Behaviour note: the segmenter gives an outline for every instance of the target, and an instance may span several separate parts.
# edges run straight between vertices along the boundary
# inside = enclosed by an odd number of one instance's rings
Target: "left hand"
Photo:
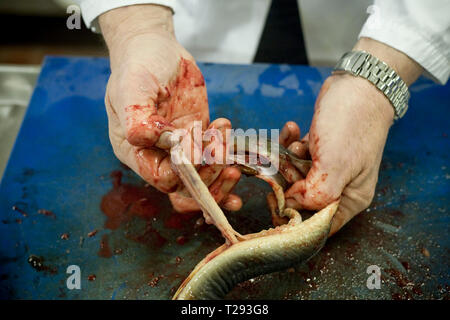
[[[340,197],[340,205],[332,223],[330,235],[334,234],[356,215],[369,206],[374,195],[381,160],[389,129],[393,122],[394,110],[389,100],[368,80],[347,74],[330,76],[324,83],[315,104],[315,110],[310,131],[301,141],[290,144],[289,149],[302,158],[310,156],[313,162],[311,169],[305,178],[295,182],[285,194],[288,207],[319,210]],[[385,44],[369,38],[360,38],[353,50],[365,50],[392,67],[408,86],[416,80],[423,70],[416,62],[403,53]],[[291,123],[280,136],[282,143],[298,134],[299,129]]]
[[[320,210],[340,197],[341,199],[338,211],[334,217],[330,234],[334,234],[347,222],[357,214],[369,206],[374,194],[381,159],[389,128],[393,121],[394,111],[387,98],[365,79],[354,77],[350,75],[336,75],[328,78],[323,85],[316,102],[314,114],[310,131],[301,142],[297,141],[290,144],[289,149],[303,159],[309,154],[313,162],[312,167],[305,179],[295,182],[285,194],[288,207],[301,208],[312,210]],[[298,129],[291,124],[284,128],[281,137],[297,135]]]

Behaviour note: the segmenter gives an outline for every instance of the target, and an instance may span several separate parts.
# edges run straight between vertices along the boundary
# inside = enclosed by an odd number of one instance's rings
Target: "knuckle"
[[[364,207],[363,209],[365,209],[371,205],[369,204],[371,204],[375,194],[375,190],[373,187],[372,189],[368,191],[368,192],[363,198],[362,205],[363,203]]]

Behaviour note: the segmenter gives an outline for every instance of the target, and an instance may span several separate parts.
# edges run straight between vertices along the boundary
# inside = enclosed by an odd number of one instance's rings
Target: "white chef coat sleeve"
[[[166,6],[172,9],[176,0],[74,0],[80,6],[83,18],[84,21],[88,28],[95,32],[101,32],[98,22],[98,17],[103,13],[108,11],[119,7],[132,5],[143,4],[154,4]]]
[[[414,60],[424,68],[425,74],[431,77],[435,81],[442,83],[447,82],[450,72],[450,0],[435,0],[431,1],[415,0],[375,0],[373,5],[366,10],[370,14],[358,37],[368,37],[384,43],[404,53]]]

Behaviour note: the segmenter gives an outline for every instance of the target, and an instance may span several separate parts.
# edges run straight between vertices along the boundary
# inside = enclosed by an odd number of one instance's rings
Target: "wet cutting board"
[[[109,73],[108,60],[99,58],[79,58],[51,57],[46,59],[0,187],[0,297],[28,299],[168,299],[184,278],[205,255],[223,242],[219,233],[212,226],[198,225],[198,215],[180,216],[173,214],[166,196],[148,187],[132,172],[123,167],[114,156],[108,139],[107,120],[103,102],[104,92]],[[374,203],[329,241],[321,252],[306,264],[290,270],[259,277],[238,285],[227,298],[290,299],[364,299],[449,298],[449,211],[450,169],[449,158],[450,84],[440,86],[421,78],[411,89],[410,111],[391,129],[382,164]],[[297,121],[304,133],[309,127],[315,98],[330,69],[282,65],[234,65],[200,64],[207,83],[212,118],[228,117],[236,128],[280,128],[288,120]],[[270,190],[264,183],[244,177],[236,190],[246,202],[242,210],[228,215],[232,225],[242,233],[254,232],[269,226],[270,221],[264,195]],[[81,273],[81,289],[68,290],[66,269],[72,265],[79,266]],[[381,288],[371,290],[367,288],[367,267],[377,265],[381,271]],[[107,219],[103,211],[130,210],[135,210],[119,219]]]

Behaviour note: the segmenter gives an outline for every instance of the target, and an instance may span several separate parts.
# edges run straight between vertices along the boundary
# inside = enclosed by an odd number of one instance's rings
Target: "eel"
[[[316,254],[324,245],[330,229],[331,221],[338,204],[335,202],[315,214],[310,218],[302,222],[299,214],[292,212],[289,223],[275,228],[248,235],[248,239],[231,246],[224,244],[206,256],[183,282],[172,298],[178,300],[222,299],[236,284],[263,274],[284,270],[306,261]]]
[[[284,270],[304,262],[314,256],[324,245],[327,239],[331,226],[332,219],[338,208],[339,201],[335,201],[303,222],[301,215],[294,209],[285,207],[284,190],[287,186],[286,178],[281,173],[268,171],[266,166],[259,164],[247,164],[243,158],[235,157],[234,159],[245,174],[253,175],[269,183],[273,189],[278,206],[271,208],[272,214],[280,217],[289,219],[288,223],[256,233],[242,235],[234,230],[202,181],[195,168],[185,156],[179,143],[171,138],[170,134],[166,134],[160,139],[165,146],[171,146],[170,151],[175,169],[191,195],[199,204],[207,221],[214,224],[221,232],[226,241],[224,244],[206,256],[182,283],[172,298],[178,300],[222,299],[236,284],[263,274]],[[263,142],[268,144],[267,152],[259,155],[265,157],[271,161],[279,161],[280,167],[291,164],[305,177],[311,166],[311,162],[297,158],[293,153],[279,145],[275,146],[273,142]],[[249,152],[249,144],[238,147],[235,139],[234,154]],[[274,159],[271,150],[277,148],[276,159]]]

